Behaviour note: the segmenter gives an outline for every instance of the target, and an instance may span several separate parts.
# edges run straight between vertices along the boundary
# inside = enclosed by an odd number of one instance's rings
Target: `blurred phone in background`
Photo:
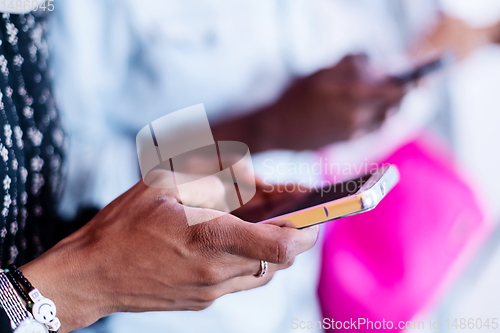
[[[394,75],[397,79],[404,83],[409,83],[417,81],[422,78],[428,75],[441,71],[443,71],[449,68],[456,62],[456,58],[452,52],[447,52],[438,58],[428,61],[421,65],[407,72]]]

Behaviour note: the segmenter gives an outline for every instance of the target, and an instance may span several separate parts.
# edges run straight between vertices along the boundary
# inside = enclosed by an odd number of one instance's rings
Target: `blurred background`
[[[135,134],[146,124],[166,114],[199,103],[204,103],[216,139],[234,139],[249,144],[258,176],[270,182],[304,181],[312,183],[337,175],[340,179],[356,175],[343,173],[287,172],[297,164],[336,163],[344,167],[395,160],[394,155],[415,141],[429,157],[472,194],[467,202],[454,202],[460,206],[472,205],[480,217],[454,255],[433,263],[431,257],[421,257],[423,266],[443,265],[442,273],[416,272],[403,268],[400,279],[391,286],[381,283],[388,298],[403,285],[411,289],[411,281],[429,281],[418,301],[398,294],[393,306],[408,309],[403,315],[391,312],[396,318],[415,319],[492,318],[499,317],[500,221],[500,155],[497,145],[500,141],[500,4],[499,0],[263,0],[241,1],[207,0],[68,0],[57,2],[52,31],[53,64],[56,96],[72,142],[67,167],[68,182],[60,212],[69,220],[84,209],[103,207],[140,179],[135,148]],[[326,227],[314,249],[298,258],[296,264],[262,289],[225,297],[203,313],[117,314],[82,332],[276,332],[301,331],[291,327],[292,317],[309,322],[336,313],[335,295],[328,294],[329,275],[324,272],[333,250],[327,245],[343,232]],[[447,242],[447,234],[437,231],[445,218],[433,209],[447,211],[449,200],[438,197],[432,209],[417,200],[414,204],[429,215],[429,231],[436,230],[437,237],[419,238],[411,249],[437,248]],[[408,83],[394,81],[400,75],[444,54],[452,54],[454,61],[443,69]],[[356,299],[353,315],[370,314],[370,306],[361,302],[371,294],[352,296],[340,282],[330,281],[345,293],[343,300]],[[446,196],[446,185],[422,175],[428,192]],[[394,226],[421,222],[394,216]],[[372,215],[374,222],[383,225],[384,217]],[[403,196],[412,189],[411,184],[397,193]],[[450,331],[443,325],[428,332]],[[396,251],[409,251],[401,241]],[[252,125],[250,136],[241,136]],[[354,242],[352,248],[363,248]]]

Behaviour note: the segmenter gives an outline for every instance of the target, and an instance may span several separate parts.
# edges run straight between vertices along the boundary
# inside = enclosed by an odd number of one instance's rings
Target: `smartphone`
[[[455,57],[452,52],[448,52],[437,59],[435,59],[415,68],[408,72],[396,75],[394,76],[403,83],[409,83],[418,80],[423,77],[435,72],[442,70],[452,65],[455,61]]]
[[[399,181],[399,173],[396,166],[391,165],[375,169],[361,177],[324,188],[316,189],[307,189],[307,191],[296,191],[279,196],[274,199],[268,200],[248,210],[243,217],[246,221],[260,223],[268,223],[274,221],[289,221],[296,227],[300,229],[361,213],[374,209],[377,205]]]

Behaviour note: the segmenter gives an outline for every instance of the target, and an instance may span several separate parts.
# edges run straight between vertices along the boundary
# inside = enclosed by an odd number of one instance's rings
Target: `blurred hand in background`
[[[295,81],[276,103],[246,117],[221,124],[213,129],[214,135],[218,140],[237,140],[248,143],[252,152],[274,149],[282,149],[301,150],[316,149],[338,141],[346,140],[358,135],[372,131],[380,127],[391,110],[398,106],[407,91],[407,85],[396,78],[374,71],[365,55],[348,55],[333,67],[321,70],[312,75]]]

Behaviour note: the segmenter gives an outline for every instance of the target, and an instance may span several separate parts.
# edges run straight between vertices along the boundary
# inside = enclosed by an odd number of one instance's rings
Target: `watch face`
[[[48,333],[48,330],[44,324],[42,324],[35,320],[31,319],[28,319],[24,321],[15,329],[14,333]]]

